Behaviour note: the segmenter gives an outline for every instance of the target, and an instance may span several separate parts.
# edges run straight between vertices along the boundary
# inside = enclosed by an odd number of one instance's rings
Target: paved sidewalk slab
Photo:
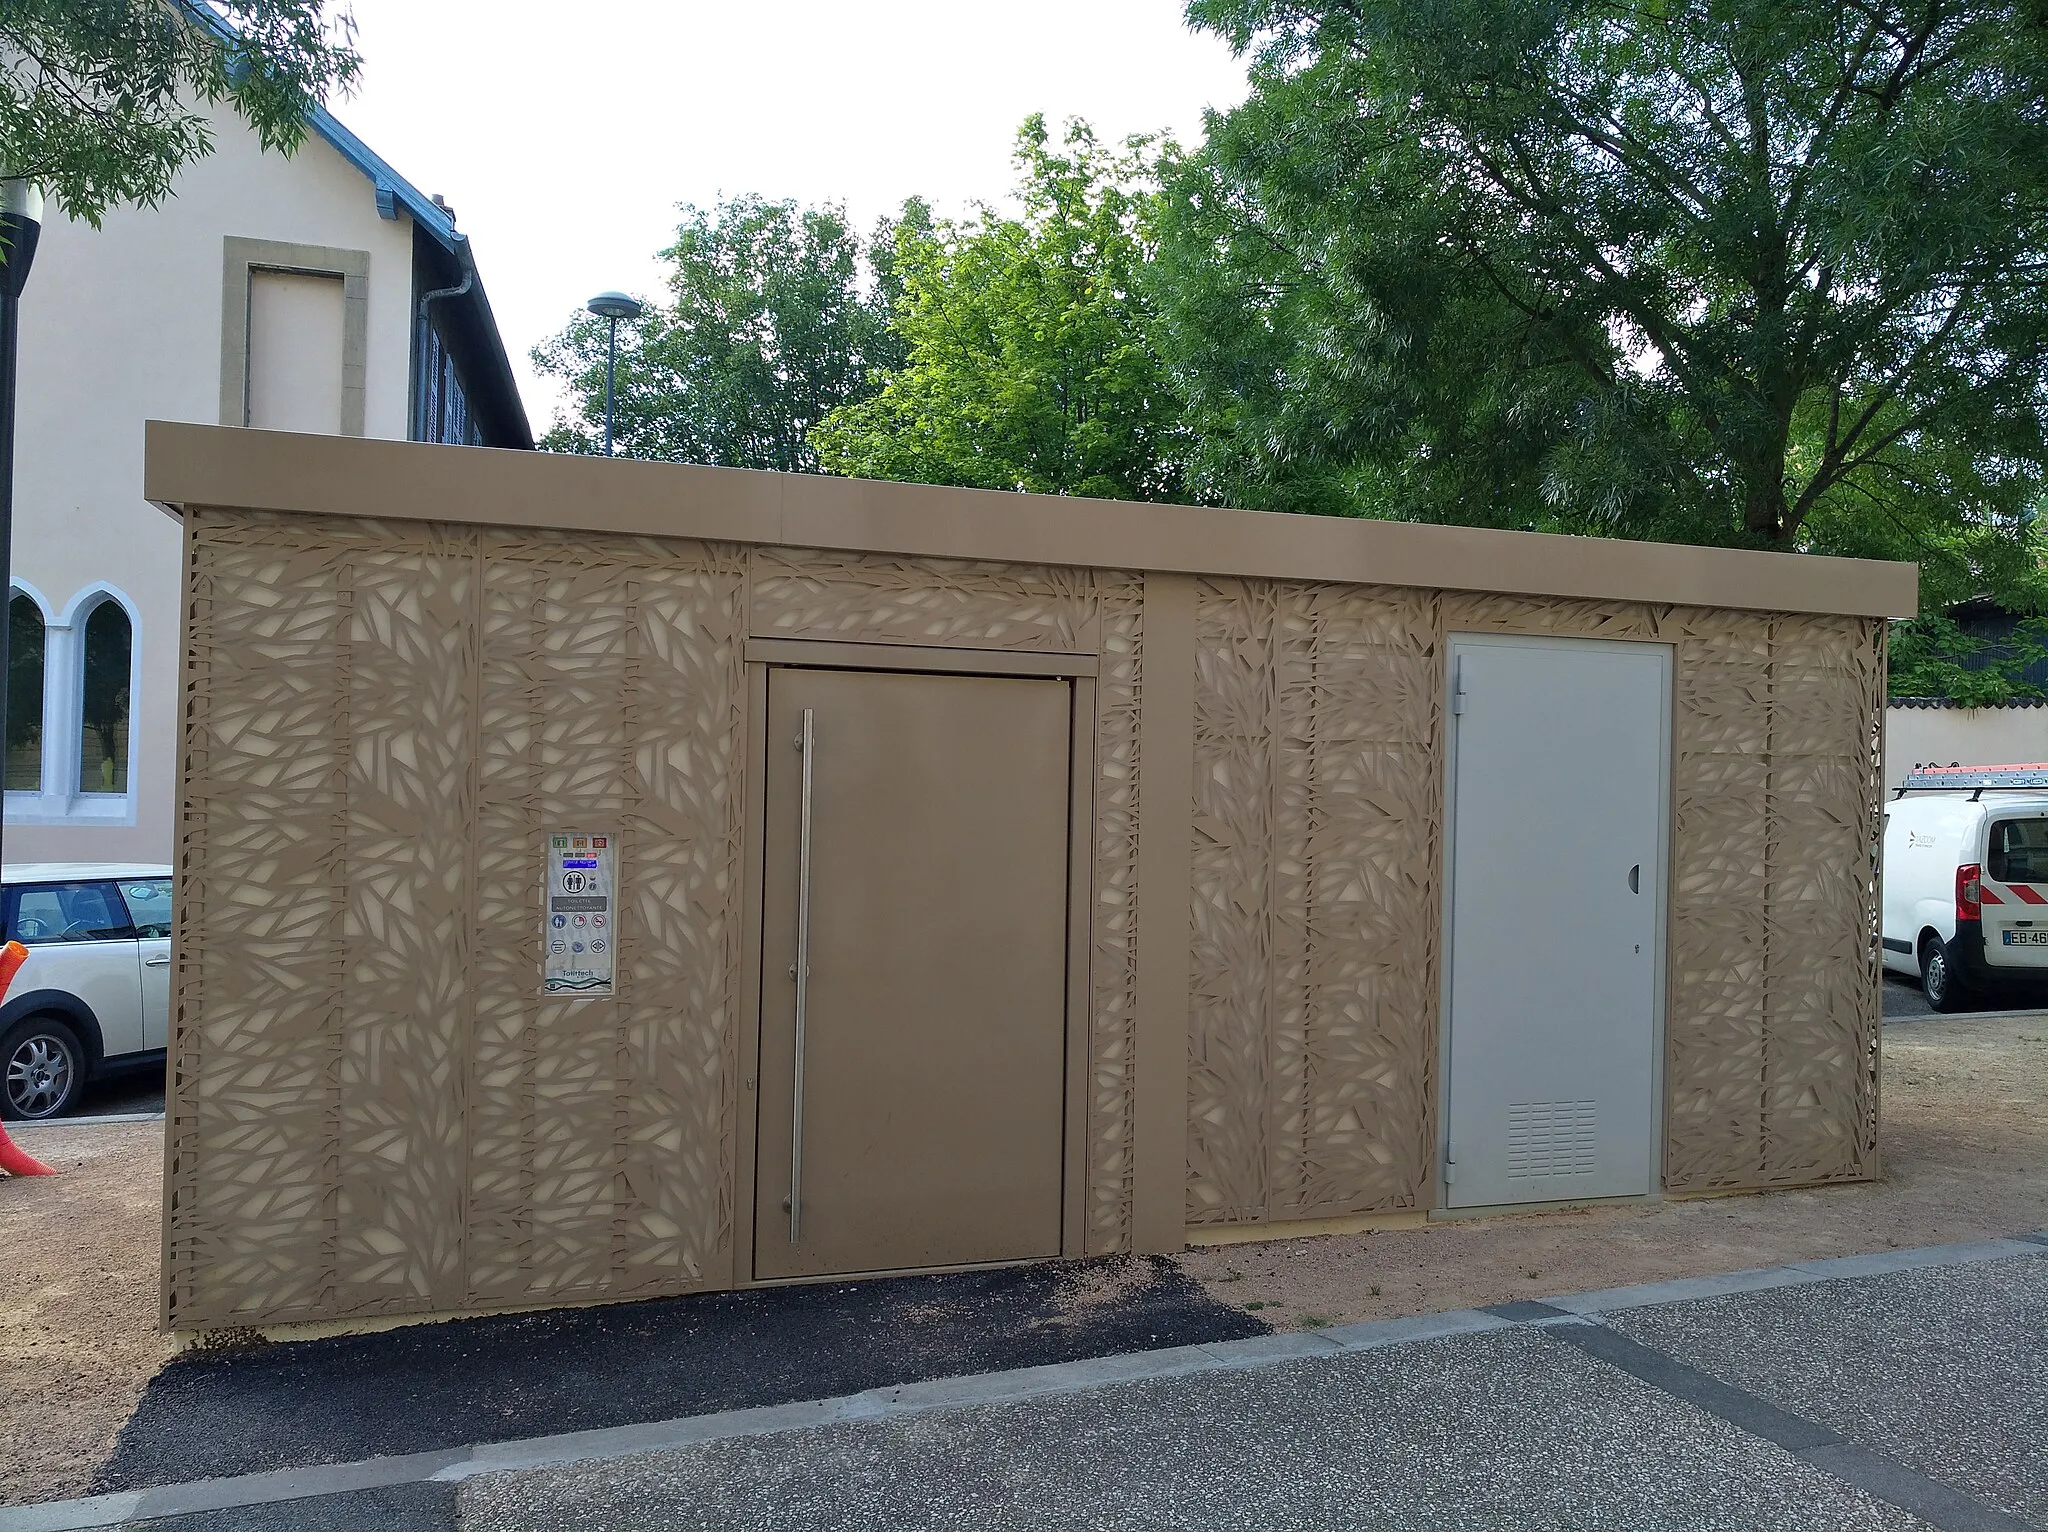
[[[1831,1429],[1844,1437],[2037,1526],[2048,1527],[2048,1259],[2038,1256],[1900,1271],[1614,1314],[1608,1322],[1627,1336]]]

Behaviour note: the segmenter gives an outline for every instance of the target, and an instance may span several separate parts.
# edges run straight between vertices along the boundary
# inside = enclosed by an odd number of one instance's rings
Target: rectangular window
[[[336,435],[342,431],[345,314],[343,278],[337,275],[258,269],[249,271],[249,292],[246,424],[256,428]]]
[[[172,881],[166,878],[130,880],[119,885],[132,921],[135,934],[141,938],[168,938],[171,934],[172,898]]]
[[[10,888],[5,891],[4,916],[8,938],[32,945],[133,939],[135,935],[127,911],[113,883],[81,882]]]
[[[1995,821],[1990,830],[1986,871],[1994,881],[2010,884],[2048,884],[2048,817]]]

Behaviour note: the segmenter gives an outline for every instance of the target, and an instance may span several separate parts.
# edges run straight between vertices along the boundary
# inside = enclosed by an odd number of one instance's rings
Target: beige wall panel
[[[1427,1184],[1435,1044],[1436,872],[1432,855],[1440,814],[1435,755],[1440,729],[1435,599],[1432,592],[1210,579],[1198,585],[1197,687],[1188,1211],[1190,1224],[1244,1223],[1416,1206]]]
[[[475,597],[475,546],[465,533],[260,517],[196,518],[192,536],[184,870],[178,899],[180,1027],[171,1066],[165,1304],[174,1324],[447,1307],[463,1297],[460,1238],[468,919],[465,907],[473,630],[459,618]]]
[[[819,639],[1073,653],[1095,651],[1095,579],[1087,570],[771,548],[753,551],[752,633],[755,637]]]
[[[478,1006],[471,1114],[471,1286],[475,1304],[668,1292],[730,1282],[741,824],[744,560],[720,545],[487,533],[488,590],[483,620],[479,810],[477,830]],[[549,1002],[538,994],[535,951],[546,832],[556,828],[618,833],[617,999]]]
[[[1094,855],[1091,921],[1089,1046],[1085,1240],[1089,1254],[1115,1253],[1130,1248],[1134,1199],[1137,993],[1138,867],[1141,782],[1140,755],[1143,630],[1142,580],[1096,575],[1101,650],[1097,689]]]
[[[248,515],[194,517],[192,533],[185,856],[179,906],[179,1030],[172,1068],[165,1303],[177,1327],[451,1309],[549,1298],[626,1296],[729,1284],[737,981],[744,562],[736,550],[711,546]],[[611,1002],[542,1003],[537,992],[543,834],[559,826],[621,835],[619,996]]]

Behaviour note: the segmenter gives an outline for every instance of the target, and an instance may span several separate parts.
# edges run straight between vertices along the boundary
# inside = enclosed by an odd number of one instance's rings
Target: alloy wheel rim
[[[72,1062],[67,1051],[48,1036],[35,1036],[24,1040],[7,1062],[6,1087],[9,1104],[25,1117],[48,1116],[60,1107],[68,1094],[72,1071]]]

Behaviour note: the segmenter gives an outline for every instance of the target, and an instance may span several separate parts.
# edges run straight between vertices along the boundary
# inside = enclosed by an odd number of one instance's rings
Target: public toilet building
[[[1879,978],[1876,935],[1885,619],[1915,611],[1912,566],[152,424],[146,493],[184,524],[183,740],[163,1296],[173,1330],[466,1312],[1136,1250],[1480,1209],[1854,1181],[1877,1175]]]

